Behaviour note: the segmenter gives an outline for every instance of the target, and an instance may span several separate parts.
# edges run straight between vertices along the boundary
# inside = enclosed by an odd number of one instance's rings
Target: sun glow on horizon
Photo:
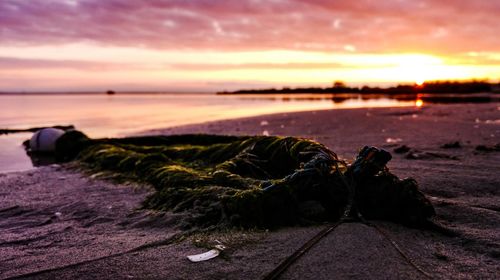
[[[255,88],[308,87],[329,87],[333,81],[339,80],[350,86],[391,86],[399,84],[413,85],[432,80],[457,80],[487,79],[495,83],[500,77],[500,47],[498,1],[455,1],[453,5],[446,1],[404,1],[400,0],[376,1],[316,1],[294,0],[266,1],[245,0],[237,1],[125,1],[79,0],[22,1],[16,0],[0,0],[1,41],[0,54],[0,91],[81,91],[106,89],[144,91],[212,91]],[[411,11],[411,17],[402,11]]]
[[[449,57],[419,53],[334,53],[315,51],[292,50],[244,51],[226,51],[208,50],[202,51],[145,49],[121,47],[108,48],[90,44],[69,44],[53,48],[49,46],[31,47],[0,47],[2,56],[11,58],[4,67],[0,64],[0,74],[11,79],[0,81],[0,90],[33,90],[76,89],[91,90],[112,88],[116,90],[177,90],[181,89],[206,91],[233,90],[245,88],[319,86],[329,86],[333,80],[341,80],[350,85],[371,85],[407,83],[420,85],[429,80],[462,80],[500,77],[499,64],[473,64]]]

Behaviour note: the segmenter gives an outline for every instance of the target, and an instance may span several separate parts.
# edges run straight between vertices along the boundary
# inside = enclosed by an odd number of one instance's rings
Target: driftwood
[[[31,132],[35,132],[44,128],[48,128],[46,127],[32,127],[34,128],[22,129],[0,129],[0,135],[7,134],[16,133]],[[55,126],[50,126],[51,128],[55,128],[63,130],[68,130],[76,128],[72,125],[57,125]]]

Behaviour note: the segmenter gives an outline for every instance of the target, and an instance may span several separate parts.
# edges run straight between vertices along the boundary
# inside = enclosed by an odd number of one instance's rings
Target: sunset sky
[[[487,78],[496,82],[500,77],[500,0],[373,0],[342,1],[312,0],[238,0],[230,1],[202,0],[146,0],[142,1],[120,0],[0,0],[0,91],[99,91],[109,89],[122,90],[211,91],[251,88],[293,86],[330,86],[333,80],[342,80],[349,85],[411,83],[425,80]]]

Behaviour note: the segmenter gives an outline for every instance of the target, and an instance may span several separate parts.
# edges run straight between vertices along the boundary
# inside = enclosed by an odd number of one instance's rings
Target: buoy
[[[65,132],[64,130],[53,128],[44,128],[40,130],[33,134],[30,140],[30,148],[32,152],[55,152],[55,144],[58,138],[62,136]]]

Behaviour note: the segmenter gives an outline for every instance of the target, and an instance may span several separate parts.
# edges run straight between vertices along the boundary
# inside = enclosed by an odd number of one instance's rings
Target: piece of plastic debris
[[[386,141],[386,143],[397,143],[402,141],[402,139],[400,138],[387,138]]]
[[[488,124],[500,124],[500,119],[495,119],[497,120],[486,120],[485,123]]]
[[[268,131],[266,130],[265,129],[262,133],[263,136],[269,136],[270,135]]]
[[[90,176],[91,179],[95,179],[101,177],[102,177],[107,173],[103,172],[99,172],[95,173],[91,175]]]
[[[199,262],[204,261],[217,257],[225,248],[225,246],[218,244],[220,245],[215,245],[213,249],[204,253],[199,254],[195,255],[190,255],[186,257],[192,262]]]

